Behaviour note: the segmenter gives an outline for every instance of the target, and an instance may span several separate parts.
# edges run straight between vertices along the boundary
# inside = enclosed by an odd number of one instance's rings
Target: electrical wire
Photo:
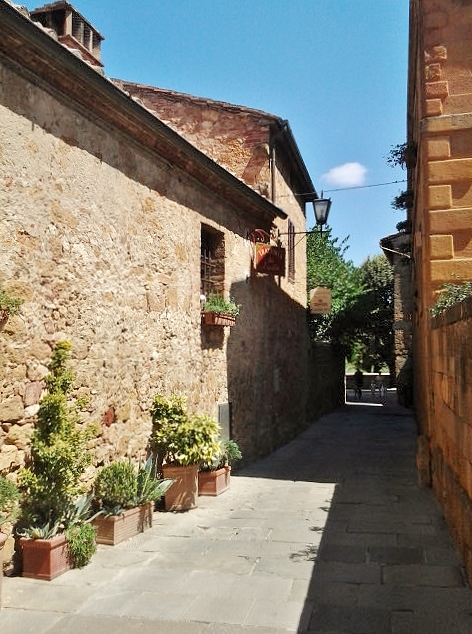
[[[405,178],[404,180],[398,180],[385,183],[375,184],[360,186],[345,187],[329,190],[323,190],[322,189],[323,193],[327,193],[343,191],[360,189],[377,187],[384,186],[392,184],[403,183],[408,182]],[[316,192],[305,192],[307,193],[295,194],[298,196],[307,196]]]

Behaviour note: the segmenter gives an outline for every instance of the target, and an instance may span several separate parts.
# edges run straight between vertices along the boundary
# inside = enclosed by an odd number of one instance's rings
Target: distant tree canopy
[[[331,289],[332,301],[331,313],[324,315],[312,315],[310,321],[310,329],[312,338],[316,340],[334,340],[333,328],[336,321],[347,309],[353,305],[357,298],[362,292],[362,287],[357,269],[351,261],[346,259],[345,255],[348,248],[348,236],[340,242],[338,238],[332,238],[332,230],[328,225],[322,234],[316,227],[307,236],[307,280],[308,292],[317,287],[325,287]]]
[[[313,340],[328,340],[341,346],[348,360],[368,371],[378,371],[384,364],[394,373],[393,332],[393,270],[386,257],[382,254],[369,258],[357,269],[351,261],[346,259],[346,252],[348,248],[348,237],[341,241],[332,237],[332,230],[328,227],[322,234],[316,230],[307,235],[307,277],[308,291],[319,286],[330,288],[332,295],[332,311],[327,315],[310,315],[310,333]]]

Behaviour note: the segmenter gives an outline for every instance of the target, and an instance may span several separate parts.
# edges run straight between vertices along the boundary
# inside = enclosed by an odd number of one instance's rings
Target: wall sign
[[[255,254],[254,267],[257,272],[281,276],[285,276],[285,248],[259,242],[255,244]]]
[[[329,288],[321,287],[317,287],[310,291],[310,310],[311,314],[328,314],[331,310],[331,291]]]

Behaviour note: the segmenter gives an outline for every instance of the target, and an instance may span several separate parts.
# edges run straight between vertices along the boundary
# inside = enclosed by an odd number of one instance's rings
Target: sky
[[[332,199],[329,223],[333,233],[340,241],[347,237],[349,248],[345,256],[358,266],[368,257],[381,253],[379,239],[396,232],[396,224],[405,218],[403,213],[392,209],[391,202],[405,187],[406,171],[388,166],[386,159],[391,149],[406,140],[407,53],[408,49],[408,0],[234,0],[71,0],[72,5],[106,38],[102,44],[102,58],[107,76],[258,109],[288,120],[301,154],[317,191]],[[307,209],[307,230],[315,225],[311,204]],[[31,10],[46,2],[21,2]]]

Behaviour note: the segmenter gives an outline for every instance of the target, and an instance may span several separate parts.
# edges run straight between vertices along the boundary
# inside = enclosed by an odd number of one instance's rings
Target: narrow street
[[[153,529],[117,547],[100,546],[91,563],[84,570],[73,570],[49,583],[15,577],[4,579],[0,630],[1,634],[102,634],[106,633],[225,634],[280,634],[289,632],[335,634],[472,634],[472,591],[466,583],[443,519],[430,490],[417,488],[415,464],[415,425],[409,411],[395,406],[392,392],[386,405],[371,402],[366,390],[361,403],[353,403],[314,422],[301,436],[268,457],[233,474],[230,490],[216,498],[199,498],[199,508],[182,514],[155,512]]]

